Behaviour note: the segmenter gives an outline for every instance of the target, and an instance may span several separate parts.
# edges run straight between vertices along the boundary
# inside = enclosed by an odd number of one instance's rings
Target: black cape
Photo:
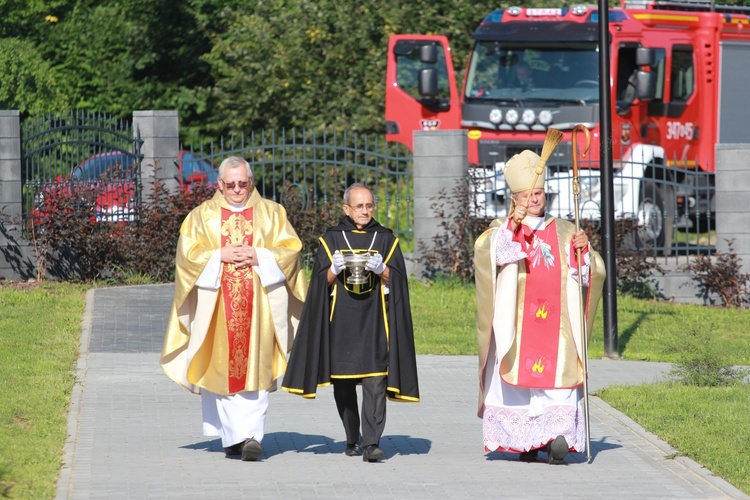
[[[351,219],[344,217],[337,226],[330,227],[320,239],[308,292],[282,386],[288,392],[314,399],[318,386],[331,385],[331,379],[358,378],[387,375],[387,394],[389,399],[401,401],[419,401],[419,395],[412,322],[405,262],[396,237],[391,230],[382,226],[373,219],[365,228],[358,230]],[[348,268],[341,272],[330,287],[327,282],[327,271],[331,266],[333,254],[337,249],[345,256],[352,253],[380,253],[391,272],[387,295],[379,276],[368,271],[368,282],[361,285],[346,284],[346,280],[350,275]]]

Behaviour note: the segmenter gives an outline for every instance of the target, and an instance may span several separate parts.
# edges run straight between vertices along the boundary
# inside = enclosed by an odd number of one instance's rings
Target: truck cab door
[[[387,140],[404,144],[411,150],[413,146],[413,131],[418,130],[454,130],[460,128],[460,120],[461,112],[454,70],[447,38],[443,36],[415,35],[392,35],[389,40],[386,75],[385,114]]]

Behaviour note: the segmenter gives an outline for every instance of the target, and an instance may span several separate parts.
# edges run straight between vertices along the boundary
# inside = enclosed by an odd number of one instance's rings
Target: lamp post
[[[605,355],[610,358],[618,357],[616,274],[613,177],[612,154],[611,115],[610,56],[609,15],[608,0],[598,0],[599,19],[598,23],[600,84],[599,88],[600,108],[600,172],[602,200],[601,210],[602,230],[602,255],[605,265],[607,276],[604,286],[603,300],[604,346]]]

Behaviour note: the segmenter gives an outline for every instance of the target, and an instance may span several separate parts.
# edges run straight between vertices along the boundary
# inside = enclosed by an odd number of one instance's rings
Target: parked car
[[[193,151],[181,150],[175,163],[178,168],[178,180],[184,189],[189,189],[190,185],[194,183],[204,182],[211,184],[217,184],[218,180],[218,169],[216,165]]]
[[[59,177],[53,182],[44,184],[35,197],[33,215],[38,219],[61,211],[80,210],[82,205],[88,205],[93,214],[91,222],[132,222],[137,216],[137,205],[135,185],[138,163],[136,156],[127,152],[108,152],[94,155],[75,166],[68,178]],[[202,156],[190,151],[180,150],[174,164],[178,167],[177,180],[184,190],[196,183],[216,184],[218,180],[218,168]]]
[[[96,188],[95,211],[95,221],[130,222],[136,218],[137,203],[135,196],[135,185],[134,180],[137,174],[137,161],[133,154],[119,152],[97,154],[84,161],[73,170],[71,177],[74,184]]]
[[[136,214],[135,185],[134,180],[137,173],[137,158],[133,154],[125,152],[108,152],[94,155],[74,167],[67,179],[60,176],[52,182],[44,183],[34,197],[33,216],[39,221],[48,216],[58,213],[84,209],[90,211],[92,221],[129,222],[134,221]]]

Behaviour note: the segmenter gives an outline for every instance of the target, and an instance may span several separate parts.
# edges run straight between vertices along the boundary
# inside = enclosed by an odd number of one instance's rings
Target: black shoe
[[[259,442],[253,438],[245,439],[242,449],[241,457],[242,461],[255,461],[259,458],[262,453],[262,448]]]
[[[569,451],[569,447],[567,442],[563,435],[558,435],[548,446],[548,460],[549,464],[560,464],[564,463],[564,459],[567,455]]]
[[[348,456],[352,457],[356,456],[360,456],[364,453],[362,449],[358,443],[350,444],[346,444],[345,454]]]
[[[538,453],[539,450],[535,449],[536,450],[532,450],[520,453],[519,460],[523,462],[536,462]]]
[[[224,447],[225,455],[228,457],[233,456],[237,456],[242,454],[242,450],[244,442],[240,442],[229,447]]]
[[[382,450],[378,446],[373,444],[374,445],[369,445],[364,448],[363,455],[363,461],[370,462],[376,462],[384,458],[384,454]]]

